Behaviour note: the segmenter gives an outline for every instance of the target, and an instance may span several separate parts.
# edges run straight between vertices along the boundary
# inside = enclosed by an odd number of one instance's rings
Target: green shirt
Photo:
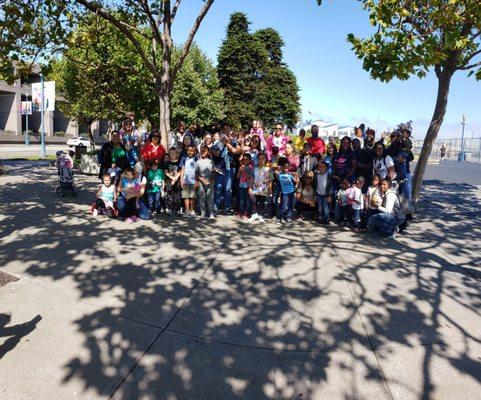
[[[113,147],[112,150],[112,162],[113,164],[117,164],[119,159],[122,158],[126,157],[126,153],[124,149],[120,146],[118,147]]]
[[[160,191],[163,187],[164,182],[165,178],[165,174],[163,170],[159,169],[155,170],[157,171],[149,170],[147,174],[148,186],[147,192],[152,193],[156,193]]]

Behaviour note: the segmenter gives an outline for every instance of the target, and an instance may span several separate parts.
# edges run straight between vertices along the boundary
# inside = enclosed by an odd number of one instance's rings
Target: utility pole
[[[462,116],[462,128],[461,147],[461,151],[459,155],[458,161],[460,162],[464,162],[465,161],[464,142],[464,136],[466,120],[466,116],[464,113]]]
[[[45,135],[45,98],[44,77],[42,73],[40,74],[41,82],[41,142],[40,157],[45,158],[46,156]]]

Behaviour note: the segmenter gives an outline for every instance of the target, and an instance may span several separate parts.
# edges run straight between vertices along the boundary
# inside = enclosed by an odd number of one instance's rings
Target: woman
[[[279,150],[279,156],[283,156],[285,153],[286,146],[290,139],[287,135],[284,134],[283,124],[276,124],[275,132],[266,140],[266,150],[267,156],[269,161],[271,161],[272,155],[272,148],[276,146]]]
[[[316,212],[316,206],[314,188],[314,173],[311,171],[307,171],[302,177],[299,185],[296,191],[296,202],[295,207],[301,219],[304,220],[304,213],[309,212],[313,214]]]
[[[391,238],[395,238],[398,231],[398,227],[404,222],[405,218],[404,214],[401,211],[400,205],[396,190],[392,186],[392,181],[388,178],[383,178],[381,185],[381,195],[382,203],[377,208],[378,213],[369,217],[368,228],[371,231],[378,231]]]
[[[127,152],[124,146],[121,142],[120,135],[118,131],[112,131],[111,136],[111,141],[104,144],[101,148],[98,154],[98,163],[100,164],[99,179],[102,179],[103,176],[108,173],[108,170],[114,166],[121,168],[125,167],[128,163]]]
[[[210,150],[213,144],[212,136],[210,133],[206,133],[203,138],[202,142],[200,143],[198,147],[198,151],[200,152],[200,148],[203,146],[205,146]]]
[[[337,192],[343,180],[346,179],[351,182],[356,168],[356,162],[354,153],[351,148],[351,139],[346,136],[341,139],[340,149],[338,153],[334,157],[332,162],[333,168],[333,183],[335,191]]]
[[[264,135],[263,125],[261,121],[259,120],[254,120],[252,125],[252,129],[250,131],[251,136],[256,135],[259,137],[260,141],[260,146],[262,151],[265,149],[266,143]]]
[[[373,161],[373,173],[379,175],[382,179],[389,178],[392,180],[396,179],[395,165],[392,157],[386,154],[386,150],[384,144],[380,142],[377,142],[374,147],[375,157]]]
[[[166,153],[166,150],[160,142],[161,138],[160,134],[157,130],[153,130],[149,137],[149,142],[142,148],[141,155],[141,159],[143,167],[144,172],[147,171],[145,167],[146,163],[151,163],[157,160],[161,164],[163,164]]]

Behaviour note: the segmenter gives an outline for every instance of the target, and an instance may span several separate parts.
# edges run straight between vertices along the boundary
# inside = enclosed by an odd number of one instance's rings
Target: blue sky
[[[204,21],[196,37],[196,41],[212,60],[216,61],[218,50],[225,35],[225,29],[231,13],[237,11],[246,12],[251,22],[251,30],[268,27],[276,28],[285,40],[284,59],[296,75],[301,89],[301,101],[304,118],[321,118],[341,124],[356,125],[362,121],[379,131],[394,126],[400,121],[414,120],[415,137],[420,138],[424,136],[434,109],[437,81],[434,73],[423,79],[413,78],[407,81],[395,80],[387,84],[371,80],[368,73],[362,69],[361,62],[355,56],[346,40],[347,33],[353,33],[358,36],[366,36],[371,30],[366,12],[362,10],[360,3],[354,0],[326,0],[324,6],[318,7],[315,0],[216,0]],[[462,114],[466,112],[468,119],[466,130],[468,136],[481,137],[481,83],[472,78],[468,78],[465,73],[458,71],[453,78],[447,114],[439,137],[456,137],[460,135]],[[202,0],[184,0],[175,23],[173,34],[176,44],[184,40],[198,11],[203,4]]]

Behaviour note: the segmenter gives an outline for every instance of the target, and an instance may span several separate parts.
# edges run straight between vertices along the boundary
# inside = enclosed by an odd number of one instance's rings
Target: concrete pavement
[[[468,183],[428,181],[420,212],[408,235],[393,240],[358,234],[334,226],[320,227],[310,223],[297,223],[292,227],[250,224],[226,217],[211,222],[163,217],[131,225],[112,220],[95,221],[87,212],[97,180],[78,174],[79,199],[59,199],[54,195],[55,169],[18,163],[7,167],[11,175],[0,177],[0,269],[21,279],[0,288],[0,399],[431,399],[478,399],[481,391],[481,267],[479,210],[481,187]]]

